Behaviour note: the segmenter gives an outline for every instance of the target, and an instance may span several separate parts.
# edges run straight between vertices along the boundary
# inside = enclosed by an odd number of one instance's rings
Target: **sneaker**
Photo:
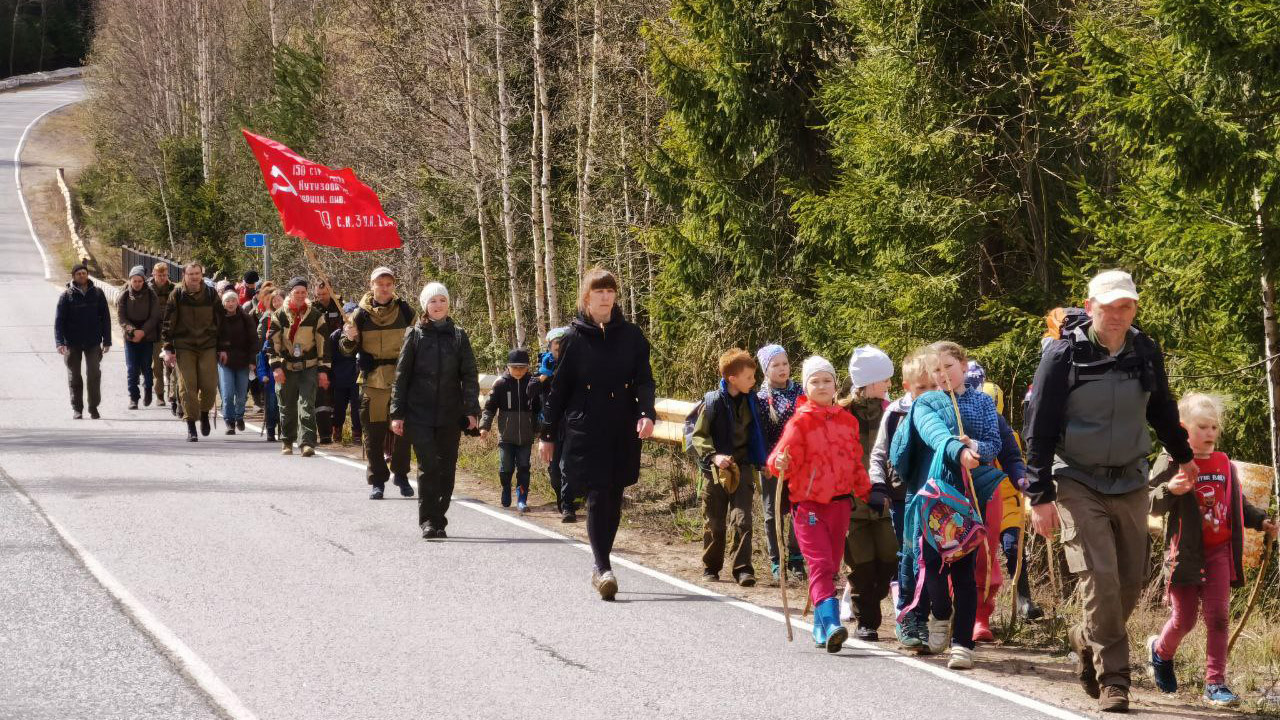
[[[1160,658],[1156,650],[1158,635],[1152,635],[1147,638],[1146,646],[1148,653],[1148,666],[1155,684],[1160,691],[1166,693],[1177,693],[1178,686],[1173,659],[1167,660]]]
[[[878,642],[879,638],[877,629],[860,626],[858,626],[855,631],[854,635],[856,639],[866,642]]]
[[[1082,688],[1091,698],[1100,699],[1101,692],[1093,659],[1092,648],[1083,641],[1082,629],[1078,626],[1074,626],[1068,630],[1068,642],[1077,656],[1076,667],[1077,678]],[[1126,708],[1127,706],[1127,690],[1126,692]]]
[[[137,410],[139,407],[139,401],[136,399],[132,399],[129,404],[128,407],[129,410]]]
[[[935,654],[940,654],[947,648],[950,643],[951,637],[951,619],[939,620],[931,618],[927,621],[928,639],[927,643],[930,653]]]
[[[153,399],[153,391],[150,389],[145,389],[143,397],[143,404],[148,407],[152,405]]]
[[[274,431],[268,431],[267,434],[266,441],[272,443],[277,442],[277,437]]]
[[[1101,690],[1099,700],[1099,708],[1102,712],[1117,713],[1128,713],[1130,703],[1129,696],[1129,688],[1116,685],[1109,685]]]
[[[854,619],[854,612],[851,597],[851,588],[846,585],[839,601],[840,622],[849,622]]]
[[[799,580],[803,580],[807,579],[807,572],[803,557],[802,555],[792,555],[788,561],[788,570],[789,576],[797,578]]]
[[[414,497],[414,490],[406,478],[393,478],[395,484],[399,490],[402,497]]]
[[[314,448],[309,445],[303,445],[301,448],[301,457],[310,457],[314,456],[315,452]]]
[[[210,419],[208,413],[202,413],[200,420],[200,434],[207,437],[211,431]]]
[[[602,600],[609,601],[614,601],[618,589],[618,585],[615,575],[610,569],[602,573],[598,572],[593,572],[592,577],[592,586],[599,594]]]
[[[752,573],[743,573],[737,574],[736,581],[739,586],[746,588],[753,587],[756,583],[756,578]]]
[[[922,642],[920,638],[916,636],[913,619],[908,618],[906,623],[895,622],[895,636],[900,646],[905,649],[912,650],[918,650],[922,647]]]
[[[928,639],[929,641],[929,633],[927,623],[925,619],[914,612],[908,618],[908,630],[914,638],[920,642],[920,645],[916,648],[918,652],[925,654],[929,653]]]
[[[954,670],[963,669],[972,669],[974,666],[974,651],[959,645],[956,645],[951,648],[950,657],[948,661],[947,667]]]
[[[236,434],[236,426],[232,423],[228,423],[224,432],[225,435],[231,436]]]
[[[774,580],[779,582],[780,578],[780,564],[777,562],[771,561],[770,565],[771,567],[771,574]]]
[[[1203,697],[1206,702],[1213,705],[1223,707],[1234,707],[1240,704],[1240,698],[1225,685],[1221,684],[1212,684],[1207,686]]]
[[[282,442],[281,455],[293,455],[293,447],[291,443],[286,442]]]
[[[370,491],[369,498],[371,500],[381,500],[384,496],[384,485],[373,485]]]
[[[572,508],[563,511],[561,518],[561,522],[565,524],[573,523],[577,522],[576,511]]]
[[[422,530],[422,537],[425,539],[436,539],[439,533],[436,529],[428,525],[424,524]]]
[[[89,408],[89,414],[90,418],[95,420],[100,419],[100,415],[97,408]]]
[[[517,502],[517,509],[519,513],[523,514],[527,512],[528,506],[525,501],[521,500],[522,501]]]
[[[704,571],[701,576],[702,580],[705,582],[718,582],[719,578],[718,573],[708,571]]]
[[[437,539],[444,539],[448,537],[445,529],[441,528],[436,530],[436,535],[435,535]]]
[[[1018,601],[1018,606],[1019,612],[1024,619],[1029,622],[1037,621],[1043,619],[1044,613],[1042,609],[1038,606],[1028,597],[1020,597]]]
[[[83,411],[78,409],[73,411],[73,419],[79,420],[83,419]]]
[[[243,432],[246,430],[245,423],[243,418],[238,418],[236,422],[236,429],[241,432]]]

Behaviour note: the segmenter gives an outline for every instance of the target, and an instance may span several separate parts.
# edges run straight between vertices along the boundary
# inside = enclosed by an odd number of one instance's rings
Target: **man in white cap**
[[[410,304],[396,295],[396,277],[390,268],[378,267],[370,275],[370,290],[360,300],[351,320],[343,327],[343,336],[339,343],[339,353],[356,357],[360,373],[358,382],[361,387],[360,421],[363,427],[363,444],[367,463],[366,478],[370,488],[370,499],[382,499],[387,480],[392,479],[404,497],[412,497],[414,492],[408,481],[411,443],[407,439],[389,432],[389,407],[395,376],[395,368],[406,330],[414,324],[415,312]],[[383,451],[389,442],[391,463],[389,468]]]
[[[1127,622],[1141,594],[1149,560],[1147,544],[1149,425],[1191,481],[1198,475],[1186,432],[1180,424],[1177,403],[1170,391],[1161,350],[1152,339],[1132,325],[1138,310],[1138,292],[1128,272],[1112,270],[1098,274],[1089,284],[1085,311],[1067,311],[1059,338],[1045,347],[1026,409],[1027,469],[1034,530],[1047,537],[1060,526],[1068,567],[1079,576],[1084,613],[1082,622],[1069,630],[1068,637],[1079,658],[1076,671],[1082,687],[1107,712],[1128,712],[1130,670]]]

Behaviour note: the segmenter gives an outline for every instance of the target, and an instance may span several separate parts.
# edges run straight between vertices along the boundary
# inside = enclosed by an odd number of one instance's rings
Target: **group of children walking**
[[[754,355],[736,348],[719,357],[720,386],[705,395],[687,426],[686,446],[700,463],[704,517],[703,578],[717,581],[728,556],[733,581],[748,588],[756,583],[752,559],[752,515],[757,488],[764,507],[766,549],[772,575],[807,576],[815,645],[835,654],[851,635],[843,623],[853,620],[858,640],[877,641],[883,600],[893,597],[896,638],[904,648],[923,653],[949,653],[948,668],[973,668],[975,642],[994,640],[989,623],[1003,578],[999,554],[1015,582],[1020,614],[1033,621],[1044,615],[1032,600],[1021,564],[1025,469],[1020,441],[1003,416],[1003,394],[958,344],[940,341],[911,353],[901,362],[902,396],[887,399],[894,366],[887,354],[872,346],[857,347],[849,361],[850,394],[839,398],[839,379],[832,363],[819,355],[804,359],[797,385],[787,353],[779,344],[762,347]],[[1231,588],[1242,582],[1241,544],[1244,527],[1276,534],[1276,525],[1244,499],[1231,462],[1215,446],[1223,411],[1219,400],[1192,393],[1179,404],[1201,471],[1199,479],[1190,483],[1165,456],[1152,471],[1152,515],[1167,515],[1167,565],[1172,616],[1160,635],[1148,639],[1149,660],[1158,688],[1171,693],[1178,687],[1171,659],[1201,610],[1208,626],[1206,699],[1221,705],[1239,702],[1225,684],[1227,609]],[[501,429],[503,505],[509,504],[514,469],[518,508],[527,508],[529,447],[540,406],[538,386],[554,371],[554,343],[532,378],[527,354],[515,350],[485,409],[484,429],[497,418]],[[776,521],[778,513],[791,516],[791,531],[780,538]],[[841,597],[836,588],[842,564],[848,568]]]

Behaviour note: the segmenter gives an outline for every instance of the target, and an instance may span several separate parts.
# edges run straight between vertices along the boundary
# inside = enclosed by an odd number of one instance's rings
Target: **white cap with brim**
[[[380,277],[385,276],[390,276],[393,280],[397,279],[394,273],[390,268],[381,265],[373,270],[370,276],[370,281],[371,283],[375,281]]]
[[[1140,299],[1135,284],[1129,273],[1119,270],[1109,270],[1100,273],[1091,280],[1088,286],[1088,299],[1103,305],[1107,305],[1122,299],[1131,299],[1136,302]]]

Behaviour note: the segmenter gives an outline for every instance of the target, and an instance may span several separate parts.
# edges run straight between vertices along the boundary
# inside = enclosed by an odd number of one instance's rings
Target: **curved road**
[[[83,96],[79,82],[0,94],[0,267],[0,664],[0,718],[496,718],[635,718],[918,717],[921,704],[934,716],[995,720],[1077,716],[949,672],[862,645],[832,657],[814,650],[804,630],[788,645],[776,614],[718,596],[631,563],[617,566],[622,590],[616,603],[599,602],[589,588],[590,556],[576,543],[472,502],[454,505],[447,542],[426,544],[416,531],[413,501],[367,502],[362,471],[347,460],[283,457],[254,433],[227,438],[217,433],[193,445],[164,409],[125,410],[124,361],[118,345],[104,360],[104,420],[71,420],[62,361],[54,350],[51,323],[60,285],[45,281],[42,260],[17,199],[11,168],[18,139],[37,115]]]

